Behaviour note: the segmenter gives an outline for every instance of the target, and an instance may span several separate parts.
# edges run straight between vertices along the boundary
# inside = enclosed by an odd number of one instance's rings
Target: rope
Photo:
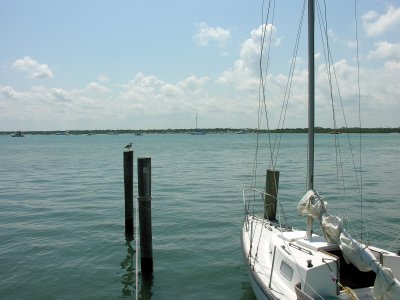
[[[348,295],[351,300],[359,300],[359,299],[354,293],[351,288],[343,286],[343,285],[339,283],[341,282],[337,282],[337,283],[339,286],[343,291],[344,292]]]
[[[348,295],[351,300],[359,300],[357,296],[354,293],[351,288],[343,286],[338,280],[336,276],[333,272],[333,271],[329,265],[325,260],[324,262],[328,267],[331,272],[331,279],[335,281],[340,288]]]

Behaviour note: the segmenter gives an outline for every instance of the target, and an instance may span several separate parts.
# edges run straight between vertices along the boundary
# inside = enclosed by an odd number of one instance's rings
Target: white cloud
[[[54,77],[53,74],[52,70],[45,64],[40,64],[35,60],[29,57],[25,57],[21,59],[18,59],[13,63],[12,67],[16,70],[23,71],[27,73],[28,73],[30,78],[41,79],[50,79]]]
[[[79,94],[82,93],[89,93],[91,92],[103,94],[104,93],[108,93],[112,91],[107,87],[96,82],[91,82],[83,89],[73,91]]]
[[[400,49],[398,44],[392,44],[385,42],[376,43],[376,49],[370,53],[369,58],[379,58],[385,60],[384,68],[380,71],[375,69],[360,69],[361,77],[362,106],[370,120],[378,120],[380,115],[385,115],[384,107],[389,107],[393,110],[399,109],[396,92],[392,88],[397,86],[396,80],[399,64]],[[243,95],[248,94],[247,101],[257,96],[259,81],[260,40],[264,29],[260,27],[252,31],[251,38],[243,42],[238,60],[236,60],[233,68],[222,73],[217,82],[238,90]],[[307,104],[307,64],[303,62],[302,57],[297,57],[296,69],[293,75],[285,126],[291,127],[306,126],[306,119],[302,117]],[[357,77],[358,71],[356,66],[348,63],[345,59],[334,63],[336,75],[339,81],[340,89],[340,95],[346,107],[350,114],[355,113],[358,107],[357,98],[358,100]],[[319,126],[333,126],[330,99],[331,92],[327,83],[327,72],[326,67],[321,60],[321,53],[316,53],[316,90],[318,118]],[[275,116],[279,116],[287,82],[287,75],[269,73],[267,78],[266,95],[271,126],[277,126],[279,120],[274,120]],[[279,45],[280,39],[276,38],[276,28],[270,26],[267,30],[272,34],[271,45]],[[339,100],[335,84],[333,90],[335,101]],[[357,126],[357,124],[349,124],[349,126]],[[276,51],[271,55],[276,57]],[[240,106],[235,102],[236,108]],[[339,106],[337,101],[334,106]],[[376,110],[376,114],[370,112]],[[344,119],[340,125],[344,125]],[[354,120],[350,118],[350,123]]]
[[[0,96],[3,96],[0,98],[11,99],[17,99],[19,95],[20,94],[16,91],[10,86],[0,86]]]
[[[275,46],[279,46],[281,39],[276,38],[276,27],[270,24],[264,25],[266,24],[258,26],[260,27],[251,31],[251,37],[243,42],[240,51],[240,58],[235,61],[233,69],[225,71],[218,79],[218,83],[233,84],[240,89],[254,88],[254,84],[258,84],[260,52],[261,46],[261,40],[264,33],[265,35],[265,42]],[[264,54],[269,46],[264,44]],[[266,61],[266,57],[264,55],[264,62]]]
[[[396,70],[396,72],[399,72],[400,68],[400,61],[389,61],[384,63],[386,64],[384,65],[386,69],[391,70]]]
[[[69,92],[63,89],[59,88],[53,88],[55,87],[50,88],[42,86],[36,86],[31,89],[30,97],[34,99],[35,100],[39,100],[47,102],[53,103],[72,102],[72,98]]]
[[[338,78],[341,99],[346,113],[347,122],[349,126],[357,126],[358,119],[352,118],[358,114],[358,86],[357,88],[358,71],[360,75],[361,110],[363,126],[367,127],[372,126],[384,126],[391,124],[390,126],[397,126],[398,122],[395,114],[400,108],[397,93],[398,69],[385,66],[378,69],[376,67],[370,68],[361,66],[359,70],[356,65],[352,64],[345,60],[340,60],[334,64],[335,70],[335,78]],[[317,84],[316,98],[319,103],[320,115],[326,115],[322,118],[326,122],[333,118],[328,115],[332,113],[328,108],[330,105],[330,93],[325,65],[320,65],[316,74]],[[332,89],[335,104],[337,122],[341,122],[340,126],[344,126],[344,122],[340,108],[338,91],[335,82]],[[327,123],[328,126],[332,124]]]
[[[400,43],[395,44],[384,41],[383,41],[375,43],[376,50],[370,51],[368,58],[375,58],[392,60],[395,59],[400,59]]]
[[[120,97],[126,105],[132,109],[143,111],[145,110],[148,114],[153,114],[157,113],[162,114],[166,114],[188,110],[192,110],[195,102],[202,102],[207,101],[208,96],[203,92],[203,85],[209,80],[205,77],[199,78],[195,76],[191,76],[181,81],[176,84],[172,84],[161,80],[154,76],[146,76],[142,73],[138,73],[128,84],[124,85]]]
[[[396,8],[392,6],[390,6],[385,14],[380,15],[375,11],[370,11],[365,14],[362,18],[363,26],[369,36],[376,36],[380,35],[385,32],[392,29],[397,29],[400,25],[400,7]]]
[[[184,90],[190,90],[194,91],[200,87],[206,82],[210,79],[207,77],[203,77],[199,78],[193,75],[181,81],[177,84],[177,87],[181,88]]]
[[[196,24],[197,29],[197,33],[196,34],[193,38],[197,44],[201,46],[206,46],[210,44],[208,43],[215,42],[221,47],[224,47],[227,41],[229,40],[230,36],[230,30],[219,27],[211,27],[209,26],[205,23],[198,23],[200,24]]]

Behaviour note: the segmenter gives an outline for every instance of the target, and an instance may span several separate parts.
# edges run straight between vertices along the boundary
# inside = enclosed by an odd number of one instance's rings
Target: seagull
[[[125,149],[129,151],[130,150],[132,146],[132,142],[130,143],[124,147]]]

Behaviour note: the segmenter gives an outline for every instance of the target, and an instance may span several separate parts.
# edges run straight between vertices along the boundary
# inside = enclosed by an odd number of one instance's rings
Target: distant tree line
[[[116,130],[108,129],[103,130],[84,130],[54,131],[25,131],[24,134],[37,135],[53,135],[57,134],[84,135],[109,134],[109,135],[118,134],[190,134],[194,129],[148,129],[144,130],[140,129],[120,129]],[[261,130],[249,128],[242,128],[238,129],[228,128],[211,128],[207,129],[202,129],[204,132],[212,134],[239,133],[243,134],[250,133],[265,133],[269,132],[274,133],[307,133],[308,129],[306,128],[287,128],[283,129]],[[355,127],[351,128],[346,128],[334,129],[330,128],[316,127],[315,130],[316,133],[400,133],[400,127],[396,128],[359,128]],[[1,131],[0,135],[9,135],[13,133],[9,131]]]

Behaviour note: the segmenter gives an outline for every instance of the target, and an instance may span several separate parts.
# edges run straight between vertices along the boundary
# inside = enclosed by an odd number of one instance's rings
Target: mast
[[[309,0],[308,3],[308,161],[307,184],[307,190],[313,189],[314,171],[314,107],[315,89],[314,66],[314,0]],[[307,238],[311,238],[312,234],[312,225],[313,219],[309,215],[307,222]]]

